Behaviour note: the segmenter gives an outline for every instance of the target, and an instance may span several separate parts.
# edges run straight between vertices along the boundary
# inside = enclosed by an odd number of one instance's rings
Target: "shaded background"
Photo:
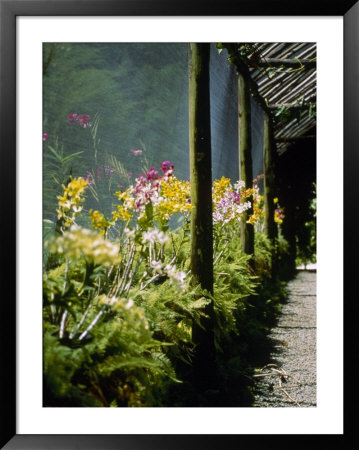
[[[176,176],[180,179],[189,179],[188,108],[188,43],[44,43],[43,48],[44,60],[43,81],[43,132],[49,134],[44,144],[44,219],[56,220],[56,197],[61,191],[61,182],[65,183],[71,172],[73,176],[85,176],[91,171],[100,198],[88,200],[87,207],[102,208],[104,213],[109,213],[114,200],[113,193],[123,186],[127,186],[145,169],[152,165],[158,169],[162,161],[169,160],[174,164]],[[212,43],[210,70],[212,153],[212,179],[228,176],[234,183],[239,177],[237,95],[237,76],[235,67],[228,62],[226,49],[220,53]],[[263,173],[263,111],[252,99],[253,176]],[[63,154],[63,158],[77,152],[83,153],[56,169],[49,146]],[[89,115],[92,126],[88,128],[69,123],[67,116],[73,113]],[[130,149],[142,150],[142,155],[134,155]]]

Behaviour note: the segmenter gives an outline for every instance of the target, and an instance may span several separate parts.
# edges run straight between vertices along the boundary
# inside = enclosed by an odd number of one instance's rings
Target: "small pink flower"
[[[68,115],[67,116],[67,120],[72,124],[79,124],[81,127],[86,128],[92,125],[89,123],[90,117],[89,115],[82,114],[78,115],[77,113],[73,113]]]
[[[141,155],[143,151],[139,149],[135,150],[137,149],[130,149],[131,152],[135,155]]]
[[[158,179],[158,172],[156,171],[154,167],[151,167],[149,171],[146,171],[147,182],[148,181],[154,180]]]
[[[161,171],[166,174],[169,171],[171,171],[171,175],[173,173],[174,165],[173,166],[169,160],[162,162],[161,167]]]
[[[279,219],[284,219],[284,215],[281,209],[275,209],[275,213]]]
[[[67,117],[67,120],[71,123],[76,123],[77,119],[77,115],[78,116],[76,113],[71,113],[73,114],[69,114]]]
[[[241,196],[240,193],[235,193],[234,196],[234,201],[236,204],[240,204],[241,200]]]
[[[43,141],[46,141],[47,137],[48,139],[48,134],[47,133],[43,133],[43,139],[42,137]]]
[[[88,180],[88,185],[86,186],[92,185],[94,184],[94,180],[92,175],[91,172],[88,171],[86,177],[84,178],[87,182]]]
[[[114,172],[114,170],[110,168],[106,167],[105,168],[105,172],[107,176],[111,176]]]
[[[89,119],[90,121],[90,117],[89,115],[81,114],[77,117],[77,120],[80,126],[83,126],[81,127],[86,128],[88,126],[90,126]]]

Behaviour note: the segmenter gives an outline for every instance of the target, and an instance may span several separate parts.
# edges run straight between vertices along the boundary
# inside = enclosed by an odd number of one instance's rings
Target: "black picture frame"
[[[351,238],[344,240],[345,269],[344,274],[345,294],[355,293],[357,242],[358,220],[356,216],[354,182],[359,166],[359,153],[356,148],[359,137],[359,3],[355,0],[344,0],[333,3],[321,0],[303,0],[299,2],[260,0],[226,1],[216,2],[209,0],[202,5],[200,1],[174,0],[0,0],[0,76],[0,162],[1,174],[0,181],[3,210],[1,225],[2,284],[1,359],[1,395],[0,402],[2,411],[0,448],[13,449],[143,449],[223,449],[246,448],[261,444],[269,448],[275,443],[276,448],[283,448],[293,441],[301,445],[316,445],[318,439],[328,439],[334,448],[346,448],[344,438],[348,439],[353,429],[355,415],[346,418],[344,435],[286,435],[284,430],[282,435],[99,435],[17,435],[16,430],[16,255],[17,250],[16,237],[16,54],[16,17],[21,16],[287,16],[343,16],[344,20],[344,196],[345,221],[344,235]],[[354,307],[356,298],[352,298],[353,302],[345,302],[346,342],[350,342],[355,318]],[[346,373],[352,372],[353,358],[347,346],[345,351]]]

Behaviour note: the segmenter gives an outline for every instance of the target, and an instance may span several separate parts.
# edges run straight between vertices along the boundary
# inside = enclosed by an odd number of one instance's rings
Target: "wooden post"
[[[238,102],[239,124],[239,149],[240,171],[240,177],[245,183],[245,189],[252,188],[253,180],[252,158],[251,151],[252,144],[251,133],[251,108],[249,83],[246,77],[239,73],[238,78]],[[240,230],[241,234],[241,243],[242,251],[249,255],[254,255],[254,226],[246,221],[253,213],[253,209],[252,207],[243,213]],[[252,197],[248,199],[253,205],[253,199]]]
[[[277,226],[274,220],[274,213],[275,209],[273,201],[275,197],[275,186],[274,157],[273,153],[275,150],[271,126],[270,117],[265,113],[264,124],[264,142],[263,151],[264,173],[264,200],[265,210],[264,229],[265,233],[274,246],[277,235]]]
[[[282,280],[289,280],[293,278],[296,272],[296,266],[295,262],[296,258],[296,227],[295,214],[294,193],[292,187],[288,186],[282,188],[283,199],[282,199],[285,210],[285,218],[281,227],[284,239],[288,242],[288,252],[284,256],[281,262],[280,272]]]
[[[189,137],[190,159],[191,201],[193,207],[191,219],[191,270],[193,282],[213,294],[213,230],[212,207],[212,179],[211,156],[210,105],[209,67],[210,51],[210,44],[200,44],[190,43],[189,72]],[[196,347],[196,355],[194,363],[197,381],[205,388],[211,384],[210,380],[213,371],[209,367],[214,365],[214,341],[213,318],[214,314],[213,301],[204,310],[208,318],[203,318],[202,322],[203,328],[194,324],[192,330],[192,337]]]
[[[271,242],[272,246],[271,269],[271,273],[272,277],[275,277],[277,272],[277,249],[278,227],[274,220],[275,208],[274,202],[275,192],[275,144],[272,127],[271,120],[268,114],[265,112],[264,121],[264,139],[263,152],[264,174],[264,205],[265,209],[264,226],[264,232]]]

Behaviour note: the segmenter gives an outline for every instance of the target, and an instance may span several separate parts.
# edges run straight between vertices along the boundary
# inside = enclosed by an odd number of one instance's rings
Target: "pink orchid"
[[[90,120],[90,115],[80,114],[77,118],[79,125],[85,128],[88,126],[90,126],[89,120]]]
[[[91,172],[88,171],[86,177],[84,178],[87,182],[88,180],[88,185],[86,186],[92,185],[94,184],[94,180],[92,175]]]
[[[114,170],[108,167],[105,167],[105,172],[107,176],[111,176],[114,172]]]
[[[168,177],[172,175],[173,174],[174,166],[169,160],[162,162],[161,167],[161,171]]]
[[[78,115],[77,113],[73,113],[68,115],[67,116],[67,120],[72,124],[79,124],[81,127],[86,128],[90,126],[91,126],[90,122],[90,117],[89,115],[83,114]]]
[[[134,155],[138,155],[142,154],[143,151],[139,149],[135,150],[137,149],[130,149],[130,150]]]
[[[79,116],[75,113],[73,113],[68,115],[67,114],[67,118],[70,123],[75,123],[77,120],[77,116]]]
[[[146,176],[148,181],[154,180],[158,179],[158,173],[155,169],[154,167],[151,167],[149,171],[146,171]]]

